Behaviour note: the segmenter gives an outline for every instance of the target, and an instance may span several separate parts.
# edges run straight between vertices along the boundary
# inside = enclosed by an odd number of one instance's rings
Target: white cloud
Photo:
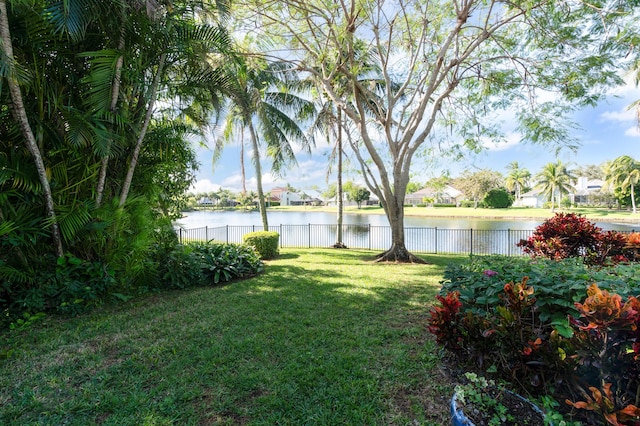
[[[605,121],[624,122],[628,122],[636,120],[637,116],[635,110],[631,110],[624,108],[623,110],[613,111],[606,111],[599,116]]]
[[[220,185],[212,183],[209,179],[198,180],[190,189],[190,192],[197,193],[206,193],[218,191],[220,189]]]
[[[491,140],[487,138],[482,138],[482,146],[486,149],[490,151],[503,151],[519,145],[521,141],[521,134],[514,132],[510,132],[506,134],[504,139],[500,140]]]
[[[640,137],[640,128],[637,126],[633,126],[635,127],[628,128],[625,132],[624,134],[627,136],[636,137]]]

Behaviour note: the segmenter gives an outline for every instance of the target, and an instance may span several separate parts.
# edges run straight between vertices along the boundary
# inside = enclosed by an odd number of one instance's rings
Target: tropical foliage
[[[513,192],[515,196],[516,201],[520,200],[521,196],[523,190],[529,186],[531,178],[531,173],[525,168],[521,168],[518,162],[513,162],[509,163],[508,169],[508,173],[505,180],[505,185],[508,190]]]
[[[558,208],[563,195],[567,195],[571,192],[576,177],[567,167],[563,162],[559,160],[555,163],[547,163],[537,175],[537,182],[536,186],[542,193],[546,199],[550,201],[551,209],[553,212],[557,204]]]
[[[623,203],[626,204],[624,195],[627,194],[631,204],[633,213],[636,213],[636,186],[640,181],[640,162],[627,155],[623,155],[607,164],[605,177],[606,181],[618,196],[623,199]]]
[[[272,160],[272,172],[277,173],[288,165],[295,164],[294,143],[300,144],[303,150],[309,152],[313,140],[308,138],[300,124],[315,112],[313,102],[307,100],[291,90],[295,82],[295,75],[288,70],[286,64],[261,62],[249,64],[244,58],[240,58],[235,62],[226,65],[228,73],[235,75],[235,79],[228,84],[225,91],[226,101],[224,112],[218,117],[222,122],[220,131],[222,136],[217,140],[214,155],[214,164],[219,159],[224,145],[244,134],[246,128],[249,137],[255,171],[258,200],[264,232],[269,230],[264,190],[262,183],[262,163],[261,158],[263,150]],[[240,143],[243,148],[245,142],[241,138]]]
[[[227,10],[226,1],[209,4],[189,0],[141,3],[136,1],[99,2],[86,0],[63,2],[42,0],[33,2],[3,2],[3,53],[0,57],[1,77],[16,90],[0,91],[0,269],[3,309],[29,310],[43,306],[58,310],[66,299],[87,303],[99,294],[112,296],[132,293],[148,271],[147,255],[151,245],[182,209],[185,192],[193,181],[196,163],[191,140],[203,137],[203,119],[215,109],[221,90],[228,80],[216,64],[231,56],[231,43],[221,22]],[[59,271],[77,264],[85,268],[89,278],[66,277]],[[46,302],[30,303],[25,294],[41,293]],[[76,281],[92,290],[73,289]]]
[[[517,245],[522,248],[524,253],[529,254],[533,257],[543,257],[557,260],[575,257],[583,258],[585,262],[593,264],[602,264],[606,262],[625,260],[623,249],[627,243],[627,238],[624,234],[614,231],[605,232],[587,219],[574,213],[556,213],[554,217],[548,219],[541,225],[536,228],[532,236],[525,240],[521,240]]]
[[[431,310],[428,327],[441,345],[452,350],[457,360],[470,369],[480,369],[488,376],[508,381],[512,387],[533,395],[549,395],[564,403],[556,407],[566,415],[587,424],[635,425],[639,412],[636,398],[639,383],[637,379],[638,361],[637,331],[640,319],[636,296],[640,283],[635,276],[639,271],[638,264],[618,265],[595,269],[569,259],[561,261],[517,259],[494,256],[485,258],[474,258],[466,264],[449,266],[445,273],[442,291],[437,298],[441,303]]]

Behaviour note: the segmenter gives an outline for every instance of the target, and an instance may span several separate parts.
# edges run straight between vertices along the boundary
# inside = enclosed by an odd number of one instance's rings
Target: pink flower
[[[491,270],[485,270],[484,269],[483,274],[488,277],[492,277],[498,275],[498,272]]]

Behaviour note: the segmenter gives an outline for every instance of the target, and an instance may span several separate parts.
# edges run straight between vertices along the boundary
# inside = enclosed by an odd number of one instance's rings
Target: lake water
[[[501,220],[466,218],[434,218],[405,216],[405,244],[410,251],[425,253],[494,254],[522,254],[517,244],[520,240],[528,238],[541,221],[531,220]],[[244,234],[262,229],[259,212],[225,211],[195,211],[187,213],[177,224],[180,241],[205,241],[242,242]],[[308,211],[276,211],[268,212],[270,230],[278,232],[280,247],[295,248],[328,247],[336,242],[336,215],[330,212]],[[343,242],[349,247],[382,250],[389,248],[391,243],[391,231],[385,215],[378,215],[350,213],[344,215]],[[640,224],[633,225],[601,222],[596,224],[606,230],[632,231],[640,228]]]
[[[543,222],[529,219],[517,220],[480,219],[472,218],[436,218],[405,216],[405,227],[421,227],[451,229],[504,230],[532,230]],[[239,211],[195,211],[186,213],[184,217],[175,223],[185,229],[209,227],[254,225],[261,228],[261,221],[260,214],[256,211],[247,212]],[[268,211],[269,226],[287,225],[336,224],[336,214],[328,212],[308,211]],[[388,220],[385,215],[348,213],[344,215],[343,224],[353,224],[377,226],[389,226]],[[599,222],[595,224],[605,230],[614,230],[625,231],[640,230],[640,224]]]

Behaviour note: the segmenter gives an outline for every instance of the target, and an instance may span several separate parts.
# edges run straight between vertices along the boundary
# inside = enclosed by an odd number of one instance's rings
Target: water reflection
[[[520,230],[532,230],[542,222],[530,219],[518,220],[484,219],[470,218],[435,218],[406,216],[405,221],[405,227],[421,227],[455,229],[495,230],[503,229]],[[186,229],[190,228],[249,225],[259,230],[261,229],[261,219],[258,212],[228,211],[196,211],[187,213],[176,224]],[[270,226],[287,225],[330,224],[335,226],[336,218],[335,213],[312,211],[269,211],[268,215]],[[350,231],[355,234],[364,233],[366,226],[389,226],[388,220],[385,215],[362,214],[344,214],[344,225],[361,225],[361,227]],[[597,226],[605,230],[619,230],[628,231],[640,229],[640,224],[624,224],[604,222],[596,222]]]
[[[539,222],[532,220],[502,220],[447,218],[425,218],[409,217],[405,224],[405,244],[410,251],[428,253],[501,254],[510,255],[522,253],[516,244],[521,240],[528,238]],[[270,212],[270,230],[280,233],[280,247],[295,248],[330,247],[337,241],[337,227],[334,214],[323,212]],[[229,242],[241,242],[244,234],[262,229],[260,217],[256,212],[191,212],[177,224],[181,227],[178,231],[182,241],[205,240],[213,240]],[[357,215],[350,214],[344,216],[343,235],[342,242],[348,247],[381,250],[389,248],[391,244],[391,229],[388,225],[386,217],[378,215]],[[602,223],[601,228],[628,231],[634,229],[632,225],[626,225]]]

